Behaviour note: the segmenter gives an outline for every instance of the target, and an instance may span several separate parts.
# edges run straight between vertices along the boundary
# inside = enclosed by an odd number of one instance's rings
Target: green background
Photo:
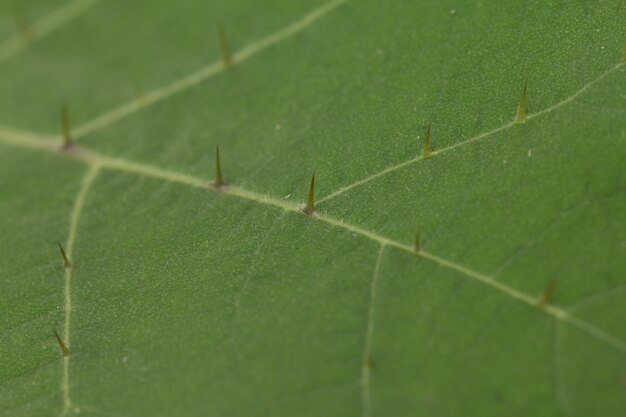
[[[315,171],[319,198],[419,155],[426,125],[432,123],[432,150],[447,150],[375,178],[318,205],[320,214],[409,246],[419,230],[423,249],[461,267],[456,269],[393,247],[342,227],[257,201],[104,167],[87,194],[76,232],[71,287],[70,408],[63,410],[63,360],[51,331],[62,333],[65,321],[64,271],[56,243],[68,240],[69,217],[87,167],[71,155],[22,147],[10,127],[58,143],[60,105],[67,102],[74,128],[133,100],[138,86],[146,95],[216,62],[220,53],[216,25],[221,21],[234,52],[285,28],[326,4],[322,1],[142,1],[103,0],[0,63],[0,415],[13,416],[365,416],[626,416],[626,67],[620,64],[626,33],[626,4],[622,1],[399,1],[351,0],[335,4],[311,24],[192,87],[151,104],[80,138],[80,146],[113,158],[122,158],[209,180],[213,177],[215,144],[220,144],[224,174],[231,184],[295,205],[305,202],[310,174]],[[462,270],[475,271],[534,298],[554,282],[552,304],[604,332],[601,337],[480,282]],[[19,3],[33,23],[68,2],[24,0],[0,4],[0,40],[14,37],[13,3]],[[528,83],[528,113],[547,112],[451,150],[446,148],[512,123],[525,79]]]

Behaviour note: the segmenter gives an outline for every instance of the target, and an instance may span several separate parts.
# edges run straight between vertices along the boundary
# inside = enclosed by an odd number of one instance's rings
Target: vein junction
[[[78,227],[79,221],[83,210],[85,199],[93,184],[101,168],[100,164],[96,162],[90,164],[86,173],[83,178],[80,189],[73,205],[70,217],[70,225],[68,234],[66,255],[72,264],[72,266],[65,268],[64,283],[64,308],[65,312],[64,325],[64,342],[67,348],[71,350],[71,324],[72,310],[71,287],[73,266],[73,255]],[[61,416],[65,416],[70,411],[72,404],[70,393],[69,371],[70,359],[71,355],[64,355],[63,360],[63,376],[62,380],[63,408]]]
[[[192,187],[204,188],[261,204],[274,207],[289,213],[304,215],[300,206],[281,199],[234,186],[216,188],[211,186],[208,180],[146,164],[103,155],[89,149],[75,145],[69,150],[61,151],[62,145],[58,137],[49,137],[0,126],[0,142],[14,146],[64,155],[83,161],[89,166],[71,212],[66,254],[73,262],[73,251],[79,221],[86,197],[99,173],[104,169],[155,178]],[[361,386],[363,415],[370,415],[369,383],[370,377],[369,363],[374,328],[376,289],[382,257],[386,247],[407,252],[435,263],[442,267],[454,270],[468,278],[489,287],[536,309],[538,299],[500,282],[496,279],[434,254],[421,250],[417,254],[414,247],[353,224],[348,223],[323,213],[316,213],[309,218],[352,233],[376,242],[380,245],[371,287],[365,345],[362,356]],[[75,129],[73,133],[75,138],[80,138],[92,132],[108,126],[146,107],[161,101],[170,96],[190,88],[223,71],[225,67],[222,63],[216,62],[164,87],[147,94],[141,102],[131,102],[114,109]],[[267,48],[302,31],[319,19],[346,2],[348,0],[333,0],[291,25],[250,45],[233,55],[233,64],[239,64]],[[565,322],[626,354],[626,342],[588,322],[574,316],[566,310],[552,305],[548,305],[538,310],[553,317],[559,322]],[[51,32],[94,5],[98,0],[75,1],[40,24],[39,37]],[[331,199],[380,177],[418,162],[422,157],[418,156],[406,161],[393,165],[337,190],[319,200],[318,204]],[[71,295],[72,267],[66,269],[64,289],[65,307],[64,336],[66,346],[70,348],[72,300]],[[553,111],[571,102],[596,83],[624,65],[623,63],[609,69],[568,97],[552,106],[528,116],[528,120]],[[63,377],[62,381],[63,405],[61,416],[66,416],[71,410],[69,372],[71,354],[63,358]],[[431,153],[431,157],[477,141],[513,127],[515,123],[511,122],[497,128]],[[0,62],[20,51],[25,46],[15,37],[0,47]]]
[[[380,171],[356,181],[353,183],[342,187],[317,201],[318,204],[336,197],[344,193],[378,178],[390,173],[406,167],[427,158],[419,155],[411,159],[388,167]],[[532,113],[527,117],[527,121],[537,117],[551,112],[573,101],[592,86],[626,64],[620,63],[604,72],[594,79],[583,86],[572,95],[549,107],[539,112]],[[447,152],[491,136],[502,131],[508,130],[516,125],[513,121],[506,124],[468,139],[458,142],[451,146],[430,152],[428,158]]]
[[[76,145],[69,151],[60,151],[63,143],[48,140],[29,133],[4,128],[0,128],[0,142],[24,148],[43,150],[69,156],[84,162],[90,166],[154,178],[198,188],[203,188],[268,206],[272,206],[287,212],[305,215],[300,206],[285,200],[235,186],[222,187],[217,189],[211,185],[209,180],[150,165],[118,158],[113,158]],[[538,299],[520,291],[491,277],[439,256],[423,250],[416,253],[414,247],[359,226],[345,222],[323,213],[316,213],[308,218],[348,231],[385,246],[410,253],[433,262],[443,267],[454,270],[473,280],[483,284],[529,306],[536,308]],[[608,333],[581,319],[575,317],[565,310],[556,306],[548,305],[540,311],[572,325],[614,347],[626,353],[626,342]]]

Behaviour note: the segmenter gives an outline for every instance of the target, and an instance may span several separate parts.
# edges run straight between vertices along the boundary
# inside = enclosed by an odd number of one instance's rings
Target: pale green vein
[[[585,298],[580,300],[573,304],[569,306],[570,311],[574,311],[579,310],[587,306],[608,298],[620,295],[623,293],[626,293],[626,285],[619,285],[619,286],[589,296]]]
[[[62,154],[79,159],[91,165],[99,165],[103,168],[124,172],[132,173],[196,187],[210,189],[223,194],[230,195],[261,204],[276,207],[288,212],[297,213],[303,215],[302,209],[305,205],[297,205],[275,197],[233,186],[224,187],[217,189],[211,186],[209,180],[191,176],[173,171],[163,169],[153,166],[117,158],[111,158],[83,148],[76,149]],[[530,306],[536,308],[538,299],[503,283],[492,277],[473,270],[455,262],[422,250],[416,255],[414,246],[403,243],[356,225],[351,224],[322,213],[316,213],[310,218],[353,233],[383,245],[387,245],[429,260],[443,267],[456,271],[469,278]],[[539,310],[559,320],[563,320],[611,346],[626,353],[626,342],[585,321],[572,316],[567,310],[550,305]],[[21,134],[17,137],[6,139],[6,130],[0,130],[0,141],[11,145],[34,149],[49,149],[51,147],[35,144],[33,135]],[[20,137],[29,138],[21,145]],[[44,138],[38,141],[45,142]],[[61,147],[60,143],[56,146]]]
[[[245,275],[245,279],[241,285],[236,291],[233,304],[234,309],[231,327],[231,331],[229,335],[229,341],[238,360],[242,362],[240,351],[237,344],[235,342],[232,329],[236,328],[241,312],[241,301],[242,295],[246,290],[253,278],[253,274],[259,258],[261,251],[276,228],[284,218],[288,212],[284,211],[274,219],[270,227],[266,230],[264,234],[259,240],[250,265]]]
[[[74,139],[78,139],[90,133],[108,126],[145,108],[192,87],[228,69],[221,61],[217,61],[193,73],[161,88],[149,92],[139,100],[131,101],[96,118],[74,129],[73,134]],[[314,10],[298,21],[277,32],[250,44],[232,56],[232,65],[236,65],[241,63],[270,47],[306,29],[320,19],[347,1],[348,0],[334,0]]]
[[[17,146],[24,148],[39,149],[43,150],[54,151],[58,149],[58,143],[54,142],[53,137],[45,137],[27,132],[10,128],[5,126],[0,126],[0,137],[4,143]]]
[[[378,282],[380,274],[380,267],[384,251],[385,245],[381,243],[378,253],[375,264],[373,276],[370,286],[370,296],[367,317],[367,321],[364,348],[362,353],[361,366],[361,401],[362,417],[372,417],[370,394],[371,358],[372,344],[375,326],[375,308]]]
[[[46,16],[29,27],[30,35],[31,39],[25,40],[22,34],[17,33],[0,45],[0,63],[6,61],[26,48],[34,42],[43,38],[68,23],[82,14],[97,3],[100,0],[74,0],[69,2],[59,9]]]
[[[519,125],[515,124],[512,121],[499,127],[462,141],[458,142],[453,145],[437,150],[431,152],[428,157],[423,157],[419,155],[413,158],[386,168],[352,183],[342,187],[318,200],[318,204],[327,201],[353,189],[368,183],[385,175],[416,163],[421,160],[433,157],[491,136]],[[570,96],[547,108],[537,112],[528,115],[527,121],[537,117],[551,112],[572,102],[592,86],[626,64],[620,63],[604,72],[594,79],[583,86]]]
[[[64,327],[64,335],[63,337],[66,347],[71,350],[71,330],[72,306],[71,291],[72,273],[75,263],[73,257],[75,243],[78,226],[81,214],[83,210],[85,199],[94,182],[102,166],[97,162],[88,164],[89,168],[82,180],[81,187],[78,193],[70,215],[70,223],[68,236],[66,244],[66,254],[68,258],[72,263],[71,267],[65,268],[64,283],[64,308],[65,312]],[[62,380],[63,408],[60,416],[66,416],[72,407],[70,388],[70,376],[69,369],[71,354],[63,357],[63,375]]]

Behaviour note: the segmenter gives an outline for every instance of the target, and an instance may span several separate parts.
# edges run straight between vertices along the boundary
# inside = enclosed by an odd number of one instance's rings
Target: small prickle
[[[421,154],[421,158],[425,158],[429,156],[430,156],[431,152],[430,147],[431,127],[431,124],[429,124],[427,129],[426,131],[423,149]]]
[[[548,285],[541,294],[536,304],[538,308],[542,309],[548,306],[551,302],[552,296],[554,292],[556,283],[553,281],[548,284]]]
[[[223,178],[221,167],[220,154],[219,149],[219,145],[216,145],[215,151],[216,159],[216,174],[215,179],[213,183],[213,186],[217,189],[219,189],[225,186],[226,184]]]
[[[144,92],[142,86],[139,82],[135,81],[133,84],[133,95],[135,100],[137,104],[141,104],[143,102],[144,96]]]
[[[313,215],[315,212],[315,174],[313,174],[311,178],[310,187],[306,206],[303,210],[304,213],[308,215]]]
[[[60,336],[56,331],[53,331],[56,340],[59,346],[62,353],[63,357],[66,357],[70,355],[70,351]]]
[[[233,58],[225,32],[222,25],[218,23],[218,32],[220,51],[222,61],[223,65],[227,67],[232,66],[233,62]]]
[[[416,233],[415,243],[414,248],[416,254],[419,254],[420,252],[420,237],[419,233]]]
[[[26,44],[32,41],[34,37],[32,27],[26,14],[23,9],[16,7],[14,13],[17,29],[24,43]]]
[[[64,262],[64,268],[71,268],[72,265],[69,259],[66,254],[64,249],[61,243],[59,241],[58,246]]]
[[[517,115],[514,121],[515,124],[525,123],[528,117],[526,108],[527,102],[527,93],[528,81],[526,81],[523,87],[522,93],[519,104],[518,109]]]

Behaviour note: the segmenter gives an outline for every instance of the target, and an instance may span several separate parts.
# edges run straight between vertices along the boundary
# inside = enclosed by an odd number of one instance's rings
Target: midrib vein
[[[173,95],[186,90],[228,69],[221,61],[217,61],[183,78],[148,93],[140,100],[134,100],[107,112],[73,129],[73,139],[77,140],[84,136],[106,127],[149,106],[157,103]],[[239,64],[267,48],[284,40],[304,30],[321,18],[349,0],[333,0],[314,10],[295,23],[273,34],[252,43],[234,54],[232,58],[232,65]],[[353,189],[385,175],[426,159],[418,155],[413,158],[387,167],[382,170],[340,188],[323,197],[318,199],[316,203],[320,204]],[[614,71],[626,65],[625,63],[619,63],[584,85],[573,94],[557,103],[540,111],[529,114],[527,120],[549,113],[573,101],[590,87],[604,78]],[[491,136],[500,132],[514,127],[516,123],[510,122],[501,126],[441,149],[432,151],[428,158],[444,153]],[[59,138],[48,136],[51,141]],[[39,144],[43,147],[47,147],[51,144]],[[100,0],[88,0],[93,3]],[[0,135],[3,129],[0,125]]]
[[[229,195],[264,205],[274,207],[304,216],[301,206],[285,200],[235,186],[229,186],[217,189],[211,186],[209,180],[145,164],[118,158],[112,158],[76,145],[72,151],[60,152],[50,145],[51,141],[42,138],[38,139],[35,135],[14,130],[0,129],[0,142],[15,146],[36,150],[42,150],[68,156],[82,161],[88,165],[160,179],[197,188],[202,188]],[[452,261],[423,250],[415,253],[414,247],[375,232],[330,216],[323,213],[318,213],[307,217],[356,234],[385,246],[393,247],[431,261],[443,267],[454,270],[471,279],[483,284],[536,309],[538,298],[524,293],[489,276],[478,272]],[[626,342],[583,320],[572,316],[567,310],[550,305],[538,311],[540,311],[572,325],[600,340],[626,353]],[[56,143],[56,149],[60,149],[62,143]],[[7,137],[12,132],[15,136]]]
[[[370,370],[371,348],[374,330],[376,292],[382,258],[386,245],[419,256],[462,274],[530,306],[536,306],[537,298],[519,291],[488,276],[472,270],[462,265],[422,250],[415,254],[415,248],[355,225],[318,213],[313,218],[380,243],[371,284],[364,348],[362,355],[361,387],[363,416],[371,415],[370,398]],[[207,180],[170,170],[118,158],[112,158],[81,148],[67,154],[86,162],[88,168],[71,211],[66,253],[72,264],[64,273],[64,338],[67,348],[71,349],[71,321],[72,311],[71,288],[73,266],[73,253],[78,226],[86,197],[101,169],[105,168],[179,183],[194,187],[210,188]],[[186,77],[149,93],[139,102],[135,101],[125,104],[74,129],[74,138],[78,139],[90,133],[110,125],[142,109],[190,88],[228,68],[218,61]],[[348,0],[333,0],[308,14],[304,18],[281,30],[249,45],[233,55],[233,64],[241,63],[265,49],[305,29],[319,19]],[[563,309],[550,305],[541,310],[559,321],[566,322],[622,352],[626,352],[626,342],[584,320],[575,317]],[[100,0],[76,0],[43,19],[34,26],[37,30],[33,42],[62,26],[98,2]],[[0,142],[26,148],[57,152],[58,144],[41,136],[0,126]],[[217,191],[261,204],[276,207],[285,211],[302,214],[301,207],[267,195],[233,186],[224,188]],[[319,200],[318,204],[333,198],[386,174],[416,163],[423,158],[417,157],[389,167],[337,190]],[[625,64],[621,63],[606,71],[565,99],[543,110],[529,115],[528,120],[551,112],[573,101],[594,84]],[[67,416],[72,406],[69,377],[69,367],[71,355],[63,357],[63,407],[61,416]],[[513,122],[504,125],[447,147],[432,152],[429,158],[490,136],[513,127]],[[0,46],[0,63],[14,55],[27,45],[16,35]]]
[[[64,281],[64,311],[65,311],[63,336],[66,347],[71,350],[71,330],[72,306],[71,291],[72,273],[75,266],[73,255],[78,227],[86,196],[91,188],[95,179],[100,171],[101,165],[97,162],[88,163],[88,169],[82,180],[80,189],[74,202],[70,216],[70,223],[66,247],[66,254],[72,265],[69,267],[65,268]],[[70,379],[69,369],[71,354],[63,357],[63,375],[62,379],[63,407],[61,416],[66,416],[72,406],[69,377]]]

